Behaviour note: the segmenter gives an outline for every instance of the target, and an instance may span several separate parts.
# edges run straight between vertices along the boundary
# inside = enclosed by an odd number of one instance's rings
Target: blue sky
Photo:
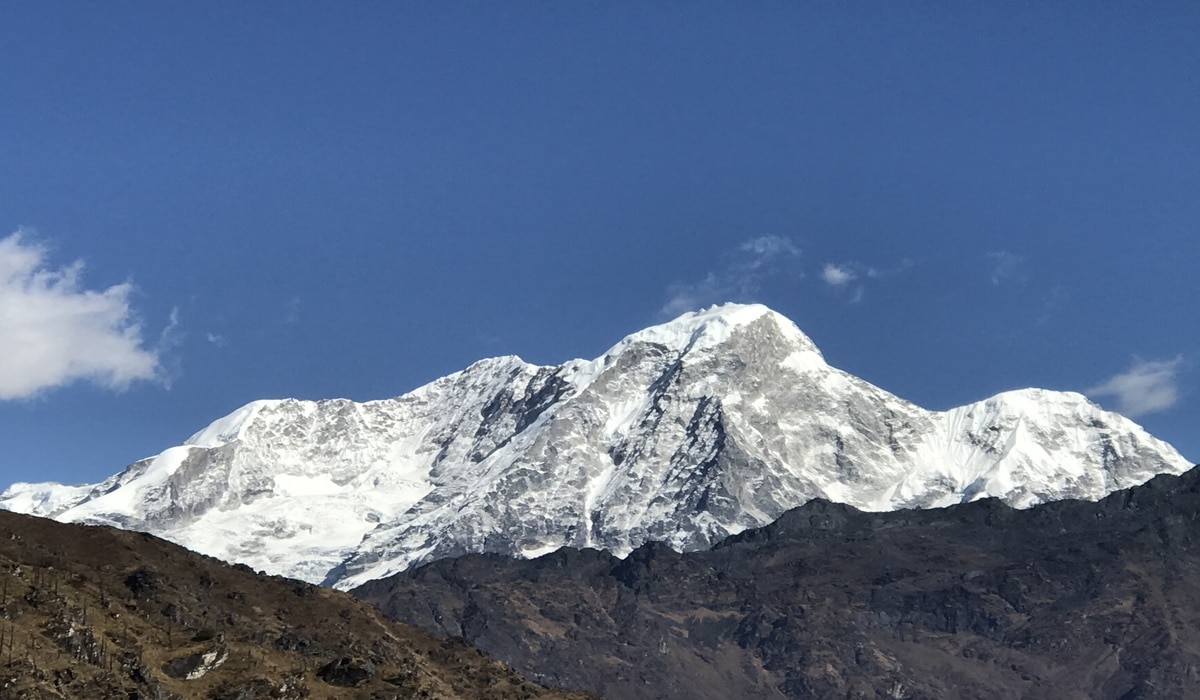
[[[1026,385],[1087,392],[1107,407],[1123,410],[1194,460],[1200,459],[1200,372],[1200,7],[1193,3],[658,3],[12,3],[0,8],[0,480],[96,480],[176,443],[250,399],[277,397],[372,399],[397,395],[488,355],[515,354],[540,364],[598,355],[621,336],[685,310],[729,300],[763,302],[793,319],[818,343],[831,363],[929,408],[947,408]]]

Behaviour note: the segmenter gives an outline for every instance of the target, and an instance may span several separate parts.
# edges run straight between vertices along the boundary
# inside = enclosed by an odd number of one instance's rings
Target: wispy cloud
[[[869,266],[865,267],[865,276],[872,279],[883,279],[904,273],[918,264],[917,261],[911,258],[905,257],[891,265],[884,268],[871,267]]]
[[[222,335],[210,332],[206,334],[206,338],[209,343],[217,347],[224,347],[226,344],[226,339]]]
[[[715,303],[730,301],[750,301],[766,278],[778,272],[782,262],[800,257],[801,251],[790,238],[779,236],[764,236],[744,241],[727,258],[727,263],[723,269],[709,272],[698,282],[678,282],[669,286],[667,292],[668,299],[659,312],[662,317],[668,318]]]
[[[781,255],[793,256],[799,256],[801,251],[789,238],[778,236],[764,236],[744,242],[739,248],[742,252],[750,253],[754,256],[752,263],[758,266],[767,263]]]
[[[997,286],[1007,280],[1015,278],[1025,259],[1008,251],[994,251],[986,254],[991,263],[991,273],[990,277],[992,284]]]
[[[686,312],[698,309],[706,305],[742,296],[744,290],[739,288],[738,281],[724,276],[709,272],[703,280],[693,283],[673,283],[668,288],[668,300],[659,310],[660,316],[672,318]]]
[[[859,304],[866,298],[868,286],[878,285],[893,277],[904,273],[916,264],[912,259],[904,258],[893,264],[882,268],[867,265],[857,261],[849,261],[838,263],[825,263],[820,272],[819,277],[826,285],[852,304]]]
[[[1044,294],[1039,314],[1036,321],[1040,325],[1047,323],[1070,299],[1070,294],[1066,288],[1062,285],[1054,285],[1048,292]]]
[[[847,267],[831,263],[826,263],[823,268],[821,275],[823,280],[830,286],[841,287],[848,284],[857,278],[857,274]]]
[[[128,282],[97,290],[83,288],[81,261],[57,269],[48,265],[46,248],[30,240],[30,233],[22,230],[0,240],[0,399],[30,398],[40,391],[82,380],[120,390],[139,380],[160,379],[160,351],[171,342],[177,324],[169,325],[156,349],[147,346],[129,300],[133,286]]]
[[[1178,375],[1183,363],[1183,357],[1179,356],[1173,359],[1162,361],[1148,361],[1136,359],[1128,371],[1116,375],[1083,392],[1093,397],[1112,397],[1116,399],[1118,411],[1130,417],[1137,417],[1145,414],[1167,410],[1178,401]]]

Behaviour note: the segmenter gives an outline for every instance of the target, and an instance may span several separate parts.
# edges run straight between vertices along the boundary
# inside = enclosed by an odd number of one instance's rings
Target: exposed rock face
[[[1017,511],[994,499],[940,509],[869,513],[818,500],[786,513],[776,523],[729,538],[710,551],[680,554],[661,544],[645,544],[623,560],[598,551],[563,549],[530,562],[483,554],[438,561],[353,591],[393,616],[444,635],[461,636],[541,681],[589,690],[609,698],[1124,698],[1195,698],[1200,681],[1200,467],[1180,476],[1161,476],[1097,502],[1062,501]]]
[[[210,648],[190,654],[172,659],[163,665],[163,672],[173,678],[185,680],[195,680],[216,669],[228,659],[229,651],[224,645],[219,644]]]
[[[349,657],[342,657],[321,667],[317,672],[318,677],[330,685],[346,687],[358,687],[365,683],[373,676],[375,671],[374,664],[368,660],[362,659],[353,659]]]
[[[151,532],[204,553],[271,572],[344,588],[428,561],[477,551],[531,557],[565,546],[599,548],[624,556],[647,541],[663,541],[680,550],[703,549],[731,534],[769,523],[787,510],[818,497],[869,510],[941,506],[995,495],[1018,507],[1061,498],[1098,498],[1161,473],[1179,473],[1189,466],[1178,453],[1128,420],[1094,406],[1081,395],[1032,389],[1010,392],[948,412],[927,411],[829,365],[809,338],[786,319],[761,306],[726,305],[634,333],[595,360],[539,368],[512,357],[489,359],[395,399],[362,403],[345,401],[255,401],[187,440],[94,486],[16,484],[0,497],[0,506],[69,521],[107,524]]]

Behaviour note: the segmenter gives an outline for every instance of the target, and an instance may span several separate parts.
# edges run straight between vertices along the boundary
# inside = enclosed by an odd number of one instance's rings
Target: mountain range
[[[661,542],[677,551],[701,551],[742,531],[767,525],[797,506],[818,498],[867,511],[941,507],[991,497],[1020,508],[1063,499],[1098,499],[1162,473],[1179,474],[1192,466],[1172,448],[1118,414],[1105,411],[1079,394],[1035,389],[1012,391],[948,411],[929,411],[828,364],[813,342],[790,321],[763,306],[730,304],[695,313],[629,335],[597,359],[537,367],[512,356],[487,359],[396,398],[361,403],[345,400],[257,400],[216,421],[181,444],[133,464],[98,484],[17,483],[0,495],[0,508],[71,522],[108,525],[152,533],[199,552],[272,573],[346,589],[433,561],[477,552],[533,558],[567,547],[627,555],[649,542]]]

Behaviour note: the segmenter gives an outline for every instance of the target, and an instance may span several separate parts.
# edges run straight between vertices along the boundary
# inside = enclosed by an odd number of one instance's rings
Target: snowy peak
[[[630,334],[599,358],[540,367],[511,356],[487,359],[393,399],[359,403],[343,399],[255,401],[214,422],[181,445],[131,465],[99,485],[16,484],[0,496],[0,505],[13,510],[149,531],[206,554],[306,580],[348,587],[432,560],[475,551],[532,557],[566,546],[602,548],[622,556],[648,541],[662,541],[679,550],[702,549],[729,535],[771,522],[783,512],[818,497],[870,510],[939,506],[992,496],[1021,507],[1059,498],[1097,498],[1165,472],[1180,473],[1190,466],[1177,452],[1123,417],[1104,411],[1077,394],[1032,389],[1010,392],[943,413],[924,409],[827,364],[818,349],[791,321],[761,305],[726,304]]]
[[[1028,507],[1045,501],[1072,498],[1095,500],[1115,490],[1140,484],[1160,473],[1180,473],[1191,465],[1168,444],[1148,434],[1143,428],[1123,416],[1104,410],[1081,394],[1040,389],[1025,389],[1001,393],[988,399],[940,414],[947,449],[958,466],[959,483],[933,505],[944,505],[986,497],[1000,497],[1016,507]]]
[[[261,410],[277,405],[280,401],[260,400],[253,402],[214,422],[201,431],[191,437],[183,444],[203,448],[213,448],[233,441],[239,438],[245,428]]]
[[[808,337],[787,318],[760,304],[743,304],[730,303],[711,307],[706,310],[686,313],[673,320],[629,335],[608,351],[607,355],[618,354],[625,348],[638,343],[651,343],[675,349],[681,354],[716,347],[728,342],[735,334],[752,326],[769,325],[804,351],[814,353],[820,358],[820,352]]]

